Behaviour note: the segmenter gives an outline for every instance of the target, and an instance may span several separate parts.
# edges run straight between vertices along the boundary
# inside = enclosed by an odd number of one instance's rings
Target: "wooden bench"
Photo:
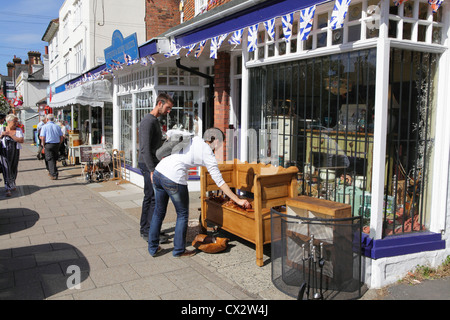
[[[246,210],[230,203],[221,203],[208,196],[208,192],[220,190],[204,167],[201,168],[201,217],[202,227],[206,229],[208,221],[225,230],[255,244],[256,250],[256,262],[258,266],[263,266],[263,245],[271,242],[270,216],[270,208],[277,206],[285,205],[287,199],[297,196],[297,178],[298,168],[294,167],[285,168],[262,164],[250,164],[246,162],[242,163],[235,159],[232,163],[219,164],[219,168],[225,181],[230,188],[253,193],[253,199],[247,199],[252,205],[252,210]]]

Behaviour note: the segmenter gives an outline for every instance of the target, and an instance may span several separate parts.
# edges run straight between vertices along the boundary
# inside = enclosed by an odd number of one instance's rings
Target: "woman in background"
[[[18,126],[19,121],[17,116],[13,114],[9,114],[6,118],[7,127],[0,127],[0,166],[1,164],[5,184],[6,194],[7,198],[11,196],[11,191],[16,191],[16,182],[20,152],[24,138],[23,131]]]

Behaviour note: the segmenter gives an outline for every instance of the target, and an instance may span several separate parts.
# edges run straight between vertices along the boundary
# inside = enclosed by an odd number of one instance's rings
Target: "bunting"
[[[264,22],[265,27],[268,33],[272,40],[275,40],[275,18],[273,18],[269,20]]]
[[[225,39],[228,35],[229,34],[222,34],[224,35],[217,36],[211,39],[210,54],[210,58],[217,59],[217,53],[220,47]]]
[[[284,15],[282,18],[282,26],[284,35],[286,42],[289,42],[292,35],[293,15],[293,13],[289,13],[291,14]]]
[[[394,4],[397,6],[398,6],[408,1],[409,0],[394,0]]]
[[[316,5],[299,10],[299,30],[293,30],[295,11],[284,15],[280,17],[275,17],[263,22],[265,29],[272,41],[275,41],[276,31],[276,19],[281,18],[283,33],[286,42],[290,42],[293,32],[298,32],[298,37],[299,41],[304,41],[308,39],[312,29],[316,9]],[[200,57],[208,40],[210,41],[210,58],[217,59],[217,53],[226,38],[230,35],[228,43],[236,46],[241,44],[245,27],[229,33],[224,34],[183,47],[187,49],[186,56],[187,58],[194,50],[196,58]],[[335,0],[333,9],[329,23],[329,27],[333,30],[343,27],[351,0]],[[130,65],[140,62],[145,66],[149,63],[154,64],[155,60],[150,56],[135,60],[126,55],[125,57],[125,63],[114,61],[107,71],[112,73],[113,70],[122,69],[122,65]],[[259,23],[246,27],[248,32],[247,39],[247,48],[248,52],[252,52],[256,50],[258,41],[258,31]],[[175,43],[174,39],[171,40],[171,51],[165,54],[166,59],[167,58],[180,54],[181,47]],[[433,12],[437,12],[444,0],[427,0]],[[398,6],[409,0],[394,0],[394,4]]]
[[[176,44],[174,39],[172,39],[171,42],[171,49],[168,53],[164,54],[166,58],[179,55],[181,48],[180,46]]]
[[[254,24],[256,25],[249,26],[248,29],[248,42],[247,46],[248,52],[252,52],[256,50],[257,46],[257,38],[258,24]]]
[[[439,8],[443,2],[445,0],[428,0],[428,2],[432,8],[433,13],[436,13]]]
[[[351,0],[335,0],[335,4],[330,21],[330,26],[332,30],[339,29],[337,28],[342,28],[344,23],[345,18],[348,11],[349,3],[350,5]]]
[[[307,40],[308,37],[311,31],[313,25],[313,21],[316,8],[316,6],[315,5],[308,8],[304,9],[300,11],[299,35],[299,40]]]
[[[195,57],[198,58],[201,54],[203,51],[204,47],[206,43],[206,40],[204,40],[200,42],[198,47],[195,52]]]
[[[243,34],[243,30],[245,29],[239,29],[241,30],[234,31],[232,35],[229,40],[228,39],[229,44],[240,45],[241,43],[242,36]]]
[[[186,58],[190,53],[191,55],[191,53],[197,44],[198,43],[194,43],[194,44],[189,45],[184,48],[187,48],[188,50],[186,53]]]

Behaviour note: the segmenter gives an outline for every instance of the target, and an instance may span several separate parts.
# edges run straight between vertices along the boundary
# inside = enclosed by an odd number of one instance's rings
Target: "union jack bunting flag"
[[[140,60],[140,64],[144,66],[147,66],[148,62],[147,58],[146,57],[142,57]]]
[[[316,6],[315,5],[308,8],[304,9],[300,11],[299,36],[300,41],[301,40],[307,40],[308,37],[311,31],[313,24],[313,20],[316,8]]]
[[[181,47],[175,43],[175,42],[172,38],[171,42],[171,46],[170,44],[171,50],[167,53],[163,55],[167,58],[174,56],[179,55],[179,53],[181,49]]]
[[[198,47],[195,51],[195,57],[198,58],[201,54],[203,51],[204,47],[206,43],[206,40],[204,40],[200,42]]]
[[[275,18],[272,18],[272,19],[265,21],[264,24],[267,31],[272,40],[275,40]]]
[[[439,8],[443,2],[445,0],[428,0],[428,2],[432,8],[433,13],[436,13]]]
[[[219,49],[221,45],[227,36],[229,34],[222,34],[224,35],[217,36],[211,39],[210,54],[210,58],[216,59],[217,57],[217,52]]]
[[[197,44],[198,43],[194,43],[194,44],[189,45],[184,48],[187,48],[188,50],[186,54],[186,57],[191,53]]]
[[[248,52],[252,52],[256,50],[257,46],[257,36],[258,24],[254,24],[256,25],[250,26],[248,28],[248,42],[247,46]]]
[[[293,15],[293,13],[289,13],[291,14],[284,15],[282,18],[282,23],[283,31],[286,42],[289,42],[292,34]]]
[[[331,29],[335,29],[342,28],[344,23],[345,18],[348,11],[349,3],[350,5],[351,0],[335,0],[335,4],[330,21],[330,25]]]
[[[397,6],[401,5],[403,3],[409,1],[407,0],[394,0],[394,4]]]
[[[232,35],[228,41],[230,45],[231,44],[237,45],[241,44],[242,34],[243,36],[243,30],[245,29],[239,29],[241,30],[234,31]]]
[[[156,63],[155,58],[154,60],[153,56],[148,56],[147,59],[151,64],[152,65]]]

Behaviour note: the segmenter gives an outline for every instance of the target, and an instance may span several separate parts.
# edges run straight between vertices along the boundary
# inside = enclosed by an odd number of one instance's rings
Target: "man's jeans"
[[[153,177],[153,183],[155,190],[155,199],[156,197],[155,209],[150,227],[148,247],[149,253],[153,256],[157,251],[159,244],[159,240],[162,223],[165,217],[169,198],[170,198],[176,210],[177,215],[177,219],[175,228],[173,256],[177,256],[181,254],[185,251],[186,241],[186,234],[188,225],[189,213],[189,194],[187,185],[178,184],[172,181],[157,171],[155,171]]]
[[[144,179],[144,196],[142,204],[142,210],[140,222],[140,233],[144,235],[148,235],[149,231],[150,223],[151,222],[155,206],[155,197],[153,185],[151,179],[151,174],[146,165],[142,163],[137,163],[140,169]]]

